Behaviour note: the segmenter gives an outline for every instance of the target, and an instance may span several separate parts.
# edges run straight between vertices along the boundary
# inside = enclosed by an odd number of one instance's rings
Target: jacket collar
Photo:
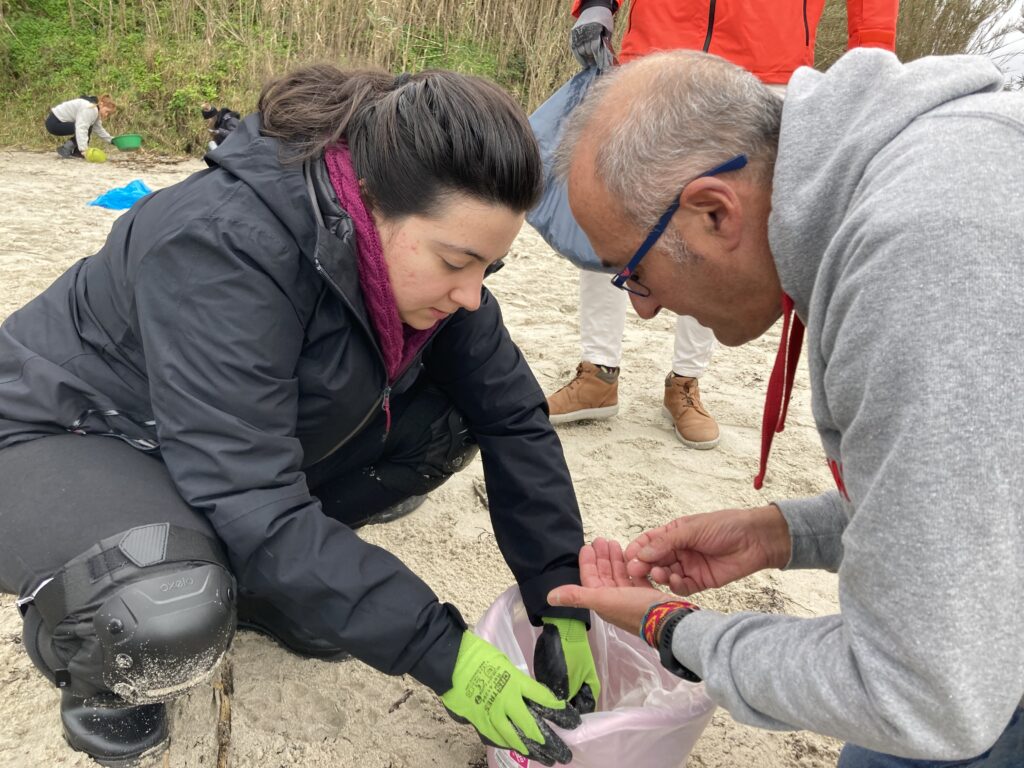
[[[310,256],[318,271],[349,304],[369,330],[368,316],[359,281],[357,249],[355,227],[349,215],[341,206],[331,184],[322,156],[306,161],[303,166],[303,172],[312,208],[317,221],[316,245]]]

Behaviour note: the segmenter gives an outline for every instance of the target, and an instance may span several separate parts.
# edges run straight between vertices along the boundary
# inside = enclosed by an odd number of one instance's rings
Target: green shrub
[[[41,124],[48,108],[84,93],[111,93],[120,107],[107,126],[111,132],[141,132],[148,150],[199,153],[204,151],[206,132],[197,107],[206,100],[245,112],[253,110],[261,85],[271,76],[312,60],[326,60],[345,66],[373,64],[395,72],[443,67],[493,78],[531,111],[577,68],[568,50],[569,0],[540,0],[527,4],[493,0],[282,0],[261,4],[246,0],[156,0],[97,3],[86,0],[0,0],[0,106],[6,118],[0,124],[0,144],[33,147],[54,146]],[[963,50],[983,19],[1012,0],[902,0],[898,52],[905,58]],[[818,35],[817,66],[826,68],[845,48],[845,1],[828,0]],[[616,29],[620,36],[626,26],[621,17]]]

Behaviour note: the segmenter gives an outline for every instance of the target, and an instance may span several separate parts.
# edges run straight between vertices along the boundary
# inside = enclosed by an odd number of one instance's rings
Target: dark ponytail
[[[533,207],[539,197],[542,181],[541,159],[530,126],[519,106],[495,84],[482,78],[439,70],[393,76],[379,70],[342,71],[330,65],[315,65],[298,70],[265,86],[259,100],[264,135],[280,139],[295,159],[313,158],[338,141],[347,141],[356,171],[373,206],[386,218],[396,219],[411,215],[431,215],[452,191],[521,212]]]

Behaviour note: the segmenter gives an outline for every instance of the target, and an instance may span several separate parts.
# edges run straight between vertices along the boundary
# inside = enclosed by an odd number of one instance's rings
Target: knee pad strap
[[[55,575],[38,586],[31,595],[18,599],[17,604],[23,615],[28,605],[33,603],[51,632],[69,615],[92,601],[98,592],[97,583],[125,566],[144,568],[166,563],[189,561],[207,562],[228,569],[228,564],[219,543],[207,535],[194,530],[162,523],[136,527],[126,532],[104,540],[64,565]]]

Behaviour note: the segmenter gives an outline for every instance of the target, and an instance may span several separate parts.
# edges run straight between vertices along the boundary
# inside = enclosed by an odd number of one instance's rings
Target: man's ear
[[[715,242],[720,247],[732,250],[739,246],[742,234],[742,221],[743,207],[735,188],[721,179],[713,177],[704,177],[696,180],[687,185],[680,194],[680,206],[686,214],[684,218],[689,224],[688,231],[683,235],[699,249],[698,243],[702,238],[705,243]]]

